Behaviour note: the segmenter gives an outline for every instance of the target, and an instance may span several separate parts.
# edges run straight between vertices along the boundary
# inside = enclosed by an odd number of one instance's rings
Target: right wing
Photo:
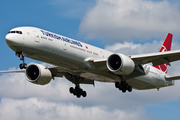
[[[69,76],[73,76],[69,73],[73,73],[75,71],[71,71],[66,69],[65,68],[51,65],[45,67],[50,70],[52,74],[53,78],[56,77],[63,77],[63,76],[67,78],[67,79],[73,83],[74,83],[76,82],[72,79],[73,78]],[[26,70],[24,69],[22,70],[12,70],[0,71],[0,73],[25,73]],[[94,80],[92,80],[85,78],[81,78],[81,84],[90,84],[94,85]],[[76,74],[77,72],[78,71],[75,72]]]

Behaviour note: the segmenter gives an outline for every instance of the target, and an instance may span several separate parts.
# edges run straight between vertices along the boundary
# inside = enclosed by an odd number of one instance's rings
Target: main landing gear
[[[75,96],[77,96],[77,98],[80,98],[81,96],[86,97],[87,95],[86,91],[82,91],[84,90],[80,88],[79,85],[76,85],[75,88],[71,87],[70,86],[69,92]]]
[[[115,87],[122,91],[124,93],[128,90],[130,92],[132,92],[132,87],[128,85],[125,81],[120,82],[122,83],[117,82],[115,83]]]
[[[71,87],[69,88],[69,92],[78,98],[80,98],[82,95],[82,97],[86,97],[87,95],[86,91],[85,91],[80,87],[80,83],[85,79],[83,78],[82,78],[78,75],[73,75],[68,73],[63,75],[67,78],[65,79],[67,79],[71,81],[71,82],[75,84],[75,88]]]
[[[16,57],[17,55],[20,59],[21,60],[24,62],[20,64],[19,67],[21,69],[26,69],[27,67],[27,65],[24,61],[24,54],[23,56],[22,52],[16,52]]]
[[[121,83],[117,82],[115,83],[115,87],[122,91],[124,93],[127,91],[132,92],[132,87],[126,83],[124,77],[122,76],[120,76],[121,80],[122,80]]]

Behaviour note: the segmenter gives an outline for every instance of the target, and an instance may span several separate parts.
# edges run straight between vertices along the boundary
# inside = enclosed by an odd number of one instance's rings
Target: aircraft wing
[[[68,78],[69,71],[68,73],[67,69],[57,66],[49,65],[51,66],[46,66],[46,68],[50,70],[54,78],[55,77],[63,77],[64,76],[65,77],[70,81],[74,83],[76,82],[74,81],[70,78]],[[0,71],[0,73],[25,73],[26,70],[24,69],[22,70],[12,70]],[[81,82],[81,84],[90,84],[94,85],[94,80],[86,79],[88,78],[83,78]],[[75,74],[77,72],[76,70]]]
[[[60,67],[49,65],[51,66],[46,66],[51,72],[55,77],[63,77],[62,73],[63,71],[63,69],[59,68]],[[22,70],[8,70],[0,71],[0,73],[25,73],[26,70],[24,69]]]
[[[9,70],[5,71],[0,71],[0,73],[24,73],[26,71],[24,70]]]
[[[160,65],[162,64],[166,64],[170,65],[170,62],[174,62],[175,61],[180,60],[180,50],[176,50],[172,51],[160,52],[155,53],[143,54],[138,55],[134,55],[130,56],[132,60],[134,60],[136,64],[144,64],[152,62],[154,66]]]
[[[155,53],[141,54],[137,55],[133,55],[129,56],[135,63],[136,65],[140,65],[144,64],[151,63],[155,66],[163,64],[167,64],[170,65],[170,62],[174,62],[175,61],[180,60],[180,50],[175,50],[173,51],[159,52]],[[107,59],[95,59],[92,58],[87,60],[86,61],[91,63],[95,68],[100,70],[101,71],[108,71],[106,64]]]

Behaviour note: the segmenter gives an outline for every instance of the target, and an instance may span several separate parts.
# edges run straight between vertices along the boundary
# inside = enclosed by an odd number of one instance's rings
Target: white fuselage
[[[23,33],[21,34],[15,33],[10,33],[6,35],[6,41],[9,46],[12,50],[16,52],[20,52],[22,51],[26,56],[27,57],[44,62],[60,67],[60,72],[81,73],[80,76],[83,77],[93,80],[99,81],[102,82],[113,82],[120,81],[120,77],[118,75],[105,71],[96,69],[95,67],[91,66],[91,63],[86,61],[96,58],[94,59],[106,59],[113,53],[84,43],[56,34],[38,28],[32,27],[19,27],[11,30],[12,31],[20,31]],[[161,87],[169,86],[175,84],[172,82],[166,81],[164,77],[167,74],[149,65],[143,65],[144,69],[146,70],[146,74],[138,77],[131,78],[126,80],[128,84],[130,84],[133,88],[138,89],[151,89],[155,88],[159,89]]]

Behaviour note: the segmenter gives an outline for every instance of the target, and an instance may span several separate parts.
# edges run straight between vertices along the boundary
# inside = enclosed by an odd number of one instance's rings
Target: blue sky
[[[172,49],[180,49],[179,43],[180,39],[179,29],[180,25],[180,5],[178,0],[165,1],[159,0],[126,0],[126,2],[122,0],[85,0],[87,1],[81,0],[76,1],[70,0],[50,0],[34,0],[28,1],[20,0],[18,1],[3,1],[0,5],[0,15],[1,19],[0,26],[0,53],[1,59],[0,70],[6,70],[12,68],[18,69],[18,67],[21,62],[12,50],[6,45],[5,36],[11,28],[22,26],[32,26],[41,28],[59,34],[88,43],[92,45],[116,52],[120,52],[126,54],[138,54],[158,51],[162,43],[168,32],[170,32],[174,34],[173,44]],[[0,76],[0,96],[1,100],[0,107],[0,119],[22,119],[27,117],[33,119],[43,118],[46,119],[51,118],[53,115],[55,119],[79,119],[76,114],[80,116],[84,113],[84,116],[87,120],[90,113],[94,119],[106,119],[101,116],[111,119],[124,119],[123,114],[129,119],[140,119],[167,120],[171,118],[176,119],[180,119],[179,110],[180,112],[180,94],[177,93],[180,89],[178,88],[179,82],[174,87],[164,88],[158,92],[157,90],[139,91],[135,90],[129,94],[123,94],[115,89],[113,84],[97,83],[96,87],[88,86],[87,89],[89,96],[84,99],[76,99],[68,93],[68,88],[73,85],[63,78],[57,80],[44,87],[31,84],[26,81],[23,75],[6,74]],[[172,75],[178,74],[178,67],[173,63],[169,73]],[[41,63],[30,59],[25,59],[27,63],[36,62]],[[37,112],[39,110],[43,111],[44,116]],[[8,117],[8,113],[13,113],[12,117]],[[70,114],[66,115],[62,109]],[[34,111],[29,113],[27,109]],[[8,107],[8,102],[12,106]],[[22,113],[27,115],[20,114]]]

